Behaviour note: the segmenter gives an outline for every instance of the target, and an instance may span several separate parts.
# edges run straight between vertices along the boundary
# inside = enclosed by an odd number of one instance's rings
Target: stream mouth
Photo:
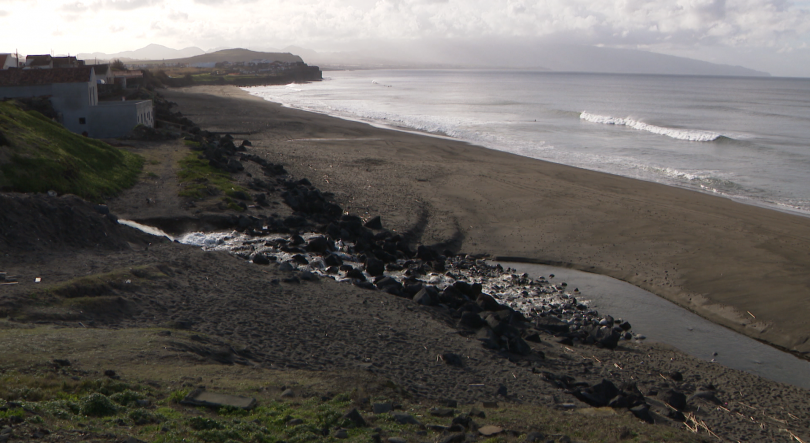
[[[810,362],[762,343],[707,320],[654,294],[622,281],[610,277],[559,267],[522,263],[500,262],[503,267],[509,267],[534,278],[555,275],[548,280],[559,283],[566,281],[570,287],[577,287],[592,308],[625,319],[633,325],[633,330],[644,334],[648,340],[667,344],[695,357],[760,376],[774,381],[791,384],[806,389],[810,389]]]
[[[611,277],[547,265],[463,259],[448,256],[446,272],[428,272],[416,278],[408,272],[406,261],[386,269],[384,276],[403,282],[408,279],[444,290],[459,281],[481,284],[484,292],[528,317],[554,315],[576,328],[581,324],[612,316],[631,323],[634,334],[628,334],[624,339],[647,339],[672,346],[692,356],[779,382],[810,389],[810,362],[806,361],[711,322],[654,294]],[[169,238],[176,242],[210,251],[226,251],[242,259],[255,261],[258,254],[291,270],[303,271],[339,281],[354,282],[348,271],[326,264],[324,254],[306,251],[303,246],[322,235],[317,233],[302,233],[296,246],[289,235],[250,236],[236,231],[192,232],[173,237],[157,228],[126,220],[118,220],[123,224],[153,235]],[[339,258],[349,269],[362,270],[363,266],[359,257],[351,253],[353,244],[337,241],[331,255]],[[375,278],[363,272],[369,283]]]

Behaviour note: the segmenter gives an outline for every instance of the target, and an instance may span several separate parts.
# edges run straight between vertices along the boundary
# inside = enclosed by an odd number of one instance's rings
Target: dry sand
[[[810,219],[686,190],[521,157],[445,139],[376,128],[369,125],[286,108],[251,96],[240,89],[225,86],[166,91],[166,96],[180,105],[178,109],[206,130],[241,133],[270,158],[283,164],[296,177],[306,177],[322,190],[334,192],[338,203],[347,211],[361,215],[381,214],[386,227],[418,233],[423,244],[440,244],[454,252],[485,253],[495,257],[520,257],[540,263],[554,264],[612,276],[659,295],[729,328],[808,357],[810,346]]]

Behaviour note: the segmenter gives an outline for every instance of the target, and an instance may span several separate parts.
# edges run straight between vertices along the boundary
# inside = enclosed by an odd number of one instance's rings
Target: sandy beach
[[[295,176],[308,178],[317,188],[334,193],[337,201],[348,213],[381,214],[386,227],[413,235],[416,240],[456,252],[514,258],[594,272],[621,279],[679,304],[706,318],[754,338],[805,356],[810,352],[810,218],[737,203],[727,199],[666,186],[529,159],[450,140],[377,128],[369,125],[291,109],[252,96],[231,86],[166,91],[167,98],[178,103],[180,111],[208,130],[243,134],[259,149],[283,164]]]

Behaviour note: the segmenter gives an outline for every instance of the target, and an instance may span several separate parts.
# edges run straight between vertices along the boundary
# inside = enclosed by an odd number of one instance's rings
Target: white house
[[[96,77],[92,66],[87,67],[52,69],[10,70],[0,71],[0,98],[49,97],[58,116],[59,122],[74,133],[85,134],[95,138],[109,138],[127,136],[138,123],[154,127],[153,107],[151,100],[120,102],[105,102],[99,103]]]
[[[13,54],[0,54],[0,70],[4,70],[10,68],[14,68],[18,67],[17,62],[17,57]]]

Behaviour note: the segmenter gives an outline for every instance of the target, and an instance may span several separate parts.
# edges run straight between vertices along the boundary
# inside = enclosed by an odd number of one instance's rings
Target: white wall
[[[139,123],[150,127],[154,127],[153,105],[151,99],[146,101],[102,102],[90,109],[90,113],[88,133],[93,138],[113,138],[127,136]]]

